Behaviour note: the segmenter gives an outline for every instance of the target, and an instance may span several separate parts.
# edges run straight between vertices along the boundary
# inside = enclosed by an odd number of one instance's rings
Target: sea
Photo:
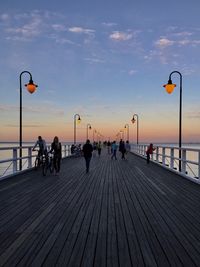
[[[10,147],[18,147],[20,143],[16,142],[0,142],[0,161],[7,159],[11,159],[13,157],[12,152],[12,150],[1,150],[1,148]],[[13,170],[12,162],[7,162],[5,163],[0,163],[0,178],[3,176],[11,174]],[[198,166],[193,164],[187,164],[187,170],[188,174],[192,177],[197,177],[198,175]],[[200,143],[183,143],[181,148],[196,149],[200,150]],[[188,151],[187,154],[187,160],[198,162],[198,153],[196,152]],[[178,143],[154,143],[154,147],[155,146],[178,147]],[[24,141],[23,146],[34,146],[35,142],[25,142]],[[23,156],[27,156],[28,151],[27,150],[23,150]],[[72,142],[62,142],[62,144],[69,145],[73,144],[72,143]],[[25,162],[23,168],[23,169],[27,168],[27,161],[23,161]],[[166,153],[168,156],[170,151],[169,149],[167,150],[166,148]],[[175,158],[177,156],[178,158],[178,150],[175,154]],[[169,163],[169,159],[166,158],[167,163]],[[176,163],[178,167],[178,162],[176,162]],[[142,144],[145,145],[149,145],[147,144]],[[48,144],[46,145],[50,145],[50,143]],[[161,153],[161,151],[158,152]]]

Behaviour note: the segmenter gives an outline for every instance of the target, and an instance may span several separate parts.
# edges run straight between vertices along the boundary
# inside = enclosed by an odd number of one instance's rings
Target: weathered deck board
[[[31,171],[0,182],[0,266],[87,266],[125,266],[200,266],[200,186],[176,175],[152,163],[148,165],[143,159],[134,155],[129,155],[128,160],[112,160],[105,150],[100,158],[96,157],[92,159],[90,174],[85,174],[84,158],[70,158],[63,160],[61,173],[59,177],[50,175],[43,177],[40,171]]]

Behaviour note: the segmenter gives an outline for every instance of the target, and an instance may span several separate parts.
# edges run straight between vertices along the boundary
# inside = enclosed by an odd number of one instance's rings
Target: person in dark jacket
[[[90,162],[92,157],[93,146],[91,144],[89,139],[87,140],[86,141],[86,142],[83,146],[83,154],[85,159],[86,165],[86,173],[90,172],[89,171]]]
[[[60,171],[60,166],[62,155],[62,147],[57,136],[55,136],[52,144],[51,145],[51,150],[48,152],[52,153],[53,151],[54,155],[53,159],[54,167],[55,175],[58,175]]]
[[[152,143],[151,142],[146,152],[147,158],[147,164],[149,164],[150,160],[150,155],[154,153],[152,152],[157,148],[154,148]]]

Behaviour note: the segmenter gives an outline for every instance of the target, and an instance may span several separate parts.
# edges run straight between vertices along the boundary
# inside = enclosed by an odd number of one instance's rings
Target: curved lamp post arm
[[[78,120],[82,120],[80,119],[80,115],[79,114],[75,114],[74,117],[74,144],[76,144],[76,117],[78,117]]]
[[[86,129],[86,138],[88,141],[88,129],[92,129],[91,124],[88,123]]]
[[[181,173],[181,149],[180,149],[182,146],[182,74],[178,71],[172,71],[169,76],[169,78],[168,85],[172,85],[172,81],[171,76],[175,73],[179,74],[180,78],[180,91],[179,108],[179,170]],[[175,84],[174,87],[176,86]],[[166,88],[166,85],[165,86]]]
[[[124,128],[127,129],[127,139],[129,142],[129,124],[127,124],[129,123],[125,124]]]
[[[37,86],[33,82],[31,73],[28,71],[22,71],[20,74],[19,78],[20,84],[20,110],[19,127],[19,147],[20,145],[19,152],[19,158],[20,156],[19,165],[19,169],[22,170],[22,139],[22,75],[25,73],[29,74],[30,78],[29,83],[25,85],[30,93],[33,93],[35,90]]]
[[[139,142],[139,118],[138,114],[134,114],[133,116],[132,123],[134,123],[136,119],[135,118],[136,116],[137,120],[137,146]]]

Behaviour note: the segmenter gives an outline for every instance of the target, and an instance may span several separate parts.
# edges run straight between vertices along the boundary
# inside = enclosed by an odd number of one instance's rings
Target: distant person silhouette
[[[126,150],[124,141],[121,139],[119,145],[119,152],[120,150],[122,157],[121,155],[121,159],[125,159],[125,154]]]
[[[151,163],[150,162],[150,155],[154,153],[152,152],[157,148],[154,148],[152,143],[151,142],[149,146],[148,147],[148,148],[146,152],[147,158],[147,164]]]
[[[117,146],[116,141],[113,141],[113,143],[111,145],[112,154],[111,159],[115,158],[116,161],[117,159],[116,155],[117,151]]]
[[[90,163],[92,156],[93,146],[91,144],[89,139],[87,139],[85,144],[83,146],[83,154],[85,159],[86,165],[86,173],[90,172],[89,171]]]

